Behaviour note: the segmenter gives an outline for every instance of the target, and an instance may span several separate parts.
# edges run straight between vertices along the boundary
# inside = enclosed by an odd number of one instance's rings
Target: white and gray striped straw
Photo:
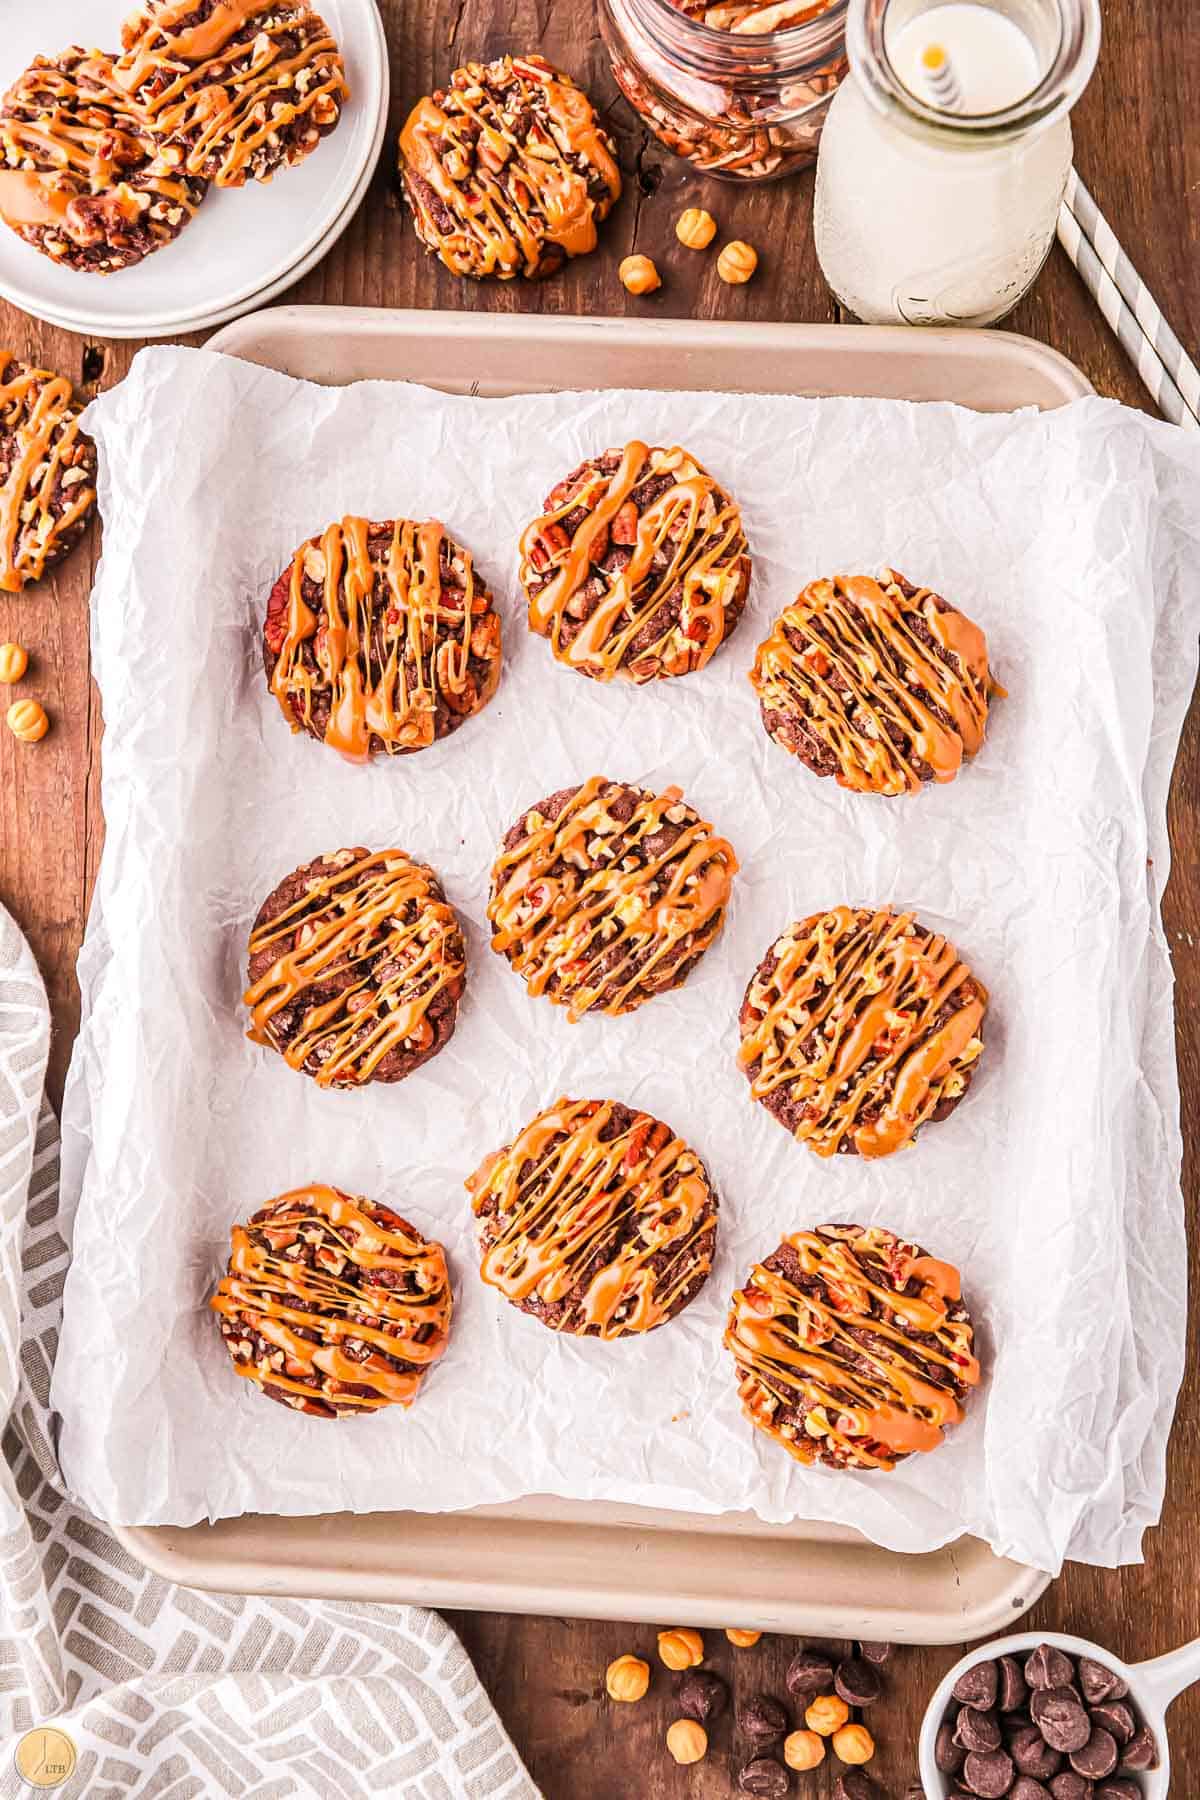
[[[1083,183],[1072,168],[1059,214],[1058,238],[1165,418],[1186,429],[1200,430],[1200,375]]]
[[[929,94],[935,105],[946,111],[961,111],[963,103],[963,94],[948,53],[941,44],[930,44],[922,54],[921,66]]]

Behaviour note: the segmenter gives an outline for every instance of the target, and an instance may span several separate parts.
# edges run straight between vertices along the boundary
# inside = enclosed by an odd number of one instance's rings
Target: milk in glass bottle
[[[1073,156],[1069,112],[1090,78],[1100,46],[1099,0],[851,0],[846,28],[851,74],[834,98],[820,146],[815,199],[815,242],[822,270],[837,299],[866,322],[986,325],[1006,315],[1033,282],[1053,242],[1058,211]]]

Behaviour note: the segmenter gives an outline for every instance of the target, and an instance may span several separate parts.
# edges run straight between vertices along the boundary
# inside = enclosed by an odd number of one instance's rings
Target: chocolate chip
[[[755,1743],[767,1745],[776,1742],[788,1732],[791,1722],[786,1708],[777,1700],[767,1694],[758,1694],[740,1702],[737,1707],[737,1723],[741,1731]]]
[[[803,1650],[794,1657],[787,1671],[786,1682],[789,1693],[796,1698],[807,1697],[830,1692],[833,1684],[833,1664],[829,1658],[819,1653]]]
[[[872,1664],[883,1665],[890,1659],[894,1647],[889,1643],[881,1641],[860,1641],[859,1646],[859,1652],[861,1657]]]
[[[1072,1683],[1075,1672],[1071,1659],[1056,1647],[1044,1644],[1037,1647],[1026,1660],[1024,1667],[1024,1678],[1033,1689],[1048,1689],[1065,1687]]]
[[[1136,1782],[1119,1777],[1112,1780],[1104,1782],[1096,1792],[1095,1800],[1143,1800],[1142,1790]]]
[[[790,1791],[790,1778],[787,1769],[775,1759],[768,1757],[757,1757],[744,1766],[739,1775],[738,1784],[741,1791],[764,1800],[779,1800]]]
[[[1009,1793],[1008,1800],[1050,1800],[1050,1790],[1037,1779],[1022,1774],[1018,1776]]]
[[[1094,1706],[1091,1711],[1092,1724],[1110,1732],[1120,1745],[1127,1744],[1135,1735],[1136,1725],[1133,1711],[1124,1699],[1114,1699]]]
[[[1019,1772],[1047,1783],[1062,1767],[1062,1755],[1047,1744],[1036,1726],[1030,1725],[1017,1732],[1009,1742],[1009,1751]]]
[[[834,1677],[834,1691],[850,1706],[866,1706],[878,1699],[881,1689],[881,1680],[874,1667],[858,1658],[847,1658],[838,1664]]]
[[[1002,1740],[999,1721],[995,1712],[987,1712],[964,1706],[959,1714],[954,1733],[954,1741],[966,1751],[990,1751],[1000,1749]]]
[[[1119,1766],[1121,1771],[1146,1771],[1157,1767],[1158,1761],[1156,1742],[1148,1727],[1142,1725],[1122,1752]]]
[[[1025,1706],[1029,1696],[1029,1689],[1017,1660],[1012,1655],[1005,1655],[998,1659],[999,1676],[997,1702],[1000,1709],[1005,1712],[1011,1712]]]
[[[1012,1760],[1004,1751],[973,1752],[967,1755],[963,1773],[963,1778],[968,1791],[982,1800],[999,1800],[1009,1793],[1014,1779],[1014,1768]]]
[[[998,1688],[998,1672],[996,1664],[991,1661],[982,1661],[967,1669],[954,1685],[952,1691],[953,1697],[965,1705],[989,1711],[995,1704]]]
[[[936,1735],[934,1755],[936,1766],[940,1772],[952,1775],[957,1774],[961,1769],[965,1760],[966,1751],[957,1741],[954,1727],[949,1720],[943,1720]]]
[[[834,1800],[882,1800],[881,1790],[873,1780],[859,1769],[841,1775],[835,1785]]]
[[[1129,1694],[1128,1684],[1111,1668],[1091,1658],[1081,1657],[1078,1664],[1078,1680],[1084,1699],[1092,1705],[1111,1700],[1123,1699]]]
[[[1053,1800],[1092,1800],[1094,1788],[1090,1781],[1074,1772],[1067,1769],[1053,1778],[1050,1784],[1050,1790]]]
[[[1032,1717],[1046,1742],[1053,1748],[1067,1754],[1079,1749],[1087,1742],[1091,1732],[1090,1720],[1081,1703],[1068,1687],[1036,1688],[1030,1703]]]
[[[1102,1779],[1114,1772],[1118,1761],[1118,1747],[1115,1739],[1109,1732],[1099,1727],[1094,1727],[1086,1745],[1071,1754],[1069,1760],[1074,1771],[1094,1781]]]
[[[683,1675],[676,1687],[676,1703],[679,1711],[686,1717],[704,1724],[719,1717],[724,1711],[728,1701],[728,1690],[724,1681],[716,1674],[703,1669],[694,1669]]]

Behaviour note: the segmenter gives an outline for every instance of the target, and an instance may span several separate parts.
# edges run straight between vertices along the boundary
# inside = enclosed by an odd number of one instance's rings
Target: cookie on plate
[[[780,614],[770,635],[759,647],[750,679],[759,696],[763,724],[771,737],[820,776],[832,776],[846,789],[894,796],[918,790],[925,782],[949,782],[982,745],[988,714],[990,683],[986,637],[978,627],[936,593],[915,586],[893,570],[882,569],[878,580],[864,576],[841,576],[813,582]]]
[[[224,187],[242,186],[248,178],[267,182],[282,167],[298,164],[336,128],[349,93],[338,43],[319,14],[301,0],[145,0],[122,24],[123,54],[113,62],[113,80],[135,101],[157,141],[180,149],[184,171]]]
[[[522,535],[520,576],[527,596],[529,628],[548,639],[557,659],[576,671],[599,681],[622,677],[641,683],[702,668],[734,630],[745,606],[752,567],[737,505],[683,448],[658,448],[637,441],[586,460],[551,491],[541,514]]]
[[[96,445],[78,428],[82,409],[67,378],[21,362],[0,348],[0,591],[16,592],[35,581],[70,551],[81,535],[96,502]]]
[[[419,239],[458,276],[539,279],[560,270],[568,258],[592,251],[597,243],[597,225],[604,220],[622,190],[615,147],[600,125],[587,95],[539,56],[505,56],[489,63],[471,62],[453,72],[448,87],[418,101],[399,135],[400,179]]]
[[[876,1159],[911,1144],[925,1121],[946,1119],[966,1093],[983,1046],[980,1033],[989,995],[948,942],[905,913],[839,906],[789,926],[769,949],[747,987],[740,1014],[739,1063],[750,1082],[752,1095],[796,1138],[818,1154],[855,1153]]]
[[[492,949],[506,956],[531,993],[565,1006],[573,1022],[589,1011],[624,1014],[683,981],[720,931],[737,863],[732,847],[683,800],[681,789],[669,787],[662,794],[597,777],[557,792],[524,812],[510,829],[493,869],[487,916],[493,928]]]
[[[733,1295],[724,1340],[737,1365],[739,1396],[748,1419],[798,1460],[839,1469],[889,1470],[909,1455],[938,1449],[946,1429],[960,1420],[969,1391],[980,1379],[972,1322],[962,1302],[959,1272],[884,1228],[829,1224],[788,1235],[766,1261],[752,1268],[744,1286]]]
[[[440,522],[369,521],[352,515],[303,543],[269,595],[264,626],[264,665],[268,684],[293,731],[303,730],[355,761],[366,761],[372,754],[405,754],[421,750],[453,732],[492,698],[501,674],[501,628],[489,588],[476,574],[470,554],[449,538]]]
[[[112,273],[134,265],[150,253],[173,241],[195,214],[208,183],[181,170],[182,153],[155,144],[129,100],[112,81],[110,58],[75,47],[54,58],[39,56],[9,89],[0,103],[0,216],[21,238],[62,266],[86,272]]]
[[[243,999],[251,1014],[250,1040],[277,1050],[291,1067],[313,1077],[321,1087],[354,1088],[372,1081],[398,1082],[435,1056],[454,1035],[458,1002],[465,987],[465,948],[460,925],[432,869],[397,850],[370,852],[360,847],[321,857],[289,874],[262,903],[249,942],[248,987]]]
[[[231,1261],[210,1302],[237,1373],[253,1382],[267,1397],[308,1415],[325,1419],[361,1415],[394,1404],[407,1408],[414,1401],[426,1373],[446,1350],[452,1314],[452,1295],[444,1251],[390,1209],[325,1184],[312,1184],[276,1198],[232,1230]]]
[[[532,1120],[509,1145],[488,1157],[467,1183],[477,1224],[482,1279],[517,1307],[558,1332],[609,1339],[652,1330],[677,1315],[698,1293],[712,1268],[719,1206],[705,1167],[695,1153],[662,1122],[613,1100],[576,1101],[564,1097]]]

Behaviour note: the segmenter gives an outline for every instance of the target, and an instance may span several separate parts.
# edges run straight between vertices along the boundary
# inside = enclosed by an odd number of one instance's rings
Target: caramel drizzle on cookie
[[[549,639],[556,657],[603,680],[636,673],[627,666],[633,640],[658,616],[679,584],[683,590],[679,619],[666,624],[658,638],[637,651],[636,661],[646,660],[647,672],[677,674],[705,666],[725,636],[725,610],[742,580],[741,560],[747,551],[738,508],[721,494],[712,478],[678,446],[663,452],[634,439],[623,450],[619,467],[610,477],[596,470],[527,528],[521,540],[522,578],[527,588],[548,565],[555,571],[544,587],[528,594],[530,628]],[[608,588],[570,641],[563,639],[564,624],[578,615],[580,591],[608,550],[611,542],[631,547],[627,565],[615,573],[597,572]],[[630,494],[644,479],[659,474],[673,476],[670,486],[639,514]],[[581,506],[588,514],[569,538],[561,521]],[[660,553],[668,559],[660,574],[653,566]]]
[[[548,1306],[568,1299],[586,1275],[587,1284],[558,1328],[611,1338],[649,1330],[665,1321],[687,1287],[709,1272],[715,1243],[716,1217],[712,1194],[695,1154],[663,1124],[639,1113],[627,1129],[603,1139],[614,1112],[611,1101],[574,1101],[564,1097],[533,1120],[510,1146],[488,1158],[466,1185],[483,1234],[482,1279],[515,1303],[537,1296]],[[493,1215],[481,1216],[488,1200],[497,1202]],[[664,1250],[670,1252],[660,1267],[654,1263]]]
[[[466,971],[461,929],[431,870],[398,852],[379,852],[358,857],[311,882],[302,896],[252,933],[249,946],[251,961],[266,949],[279,952],[272,966],[245,991],[244,1004],[251,1010],[250,1040],[279,1049],[290,1066],[301,1070],[314,1055],[320,1063],[315,1075],[318,1086],[357,1085],[369,1080],[388,1052],[405,1046],[422,1053],[433,1042],[433,1026],[426,1015],[436,995],[448,986],[459,992]],[[347,969],[355,976],[343,991],[306,1011],[301,1028],[285,1049],[278,1040],[272,1022],[281,1010],[296,1005],[311,986]],[[402,914],[415,904],[415,916],[407,923]]]
[[[65,486],[63,514],[56,518],[51,507],[60,479],[74,472],[72,460],[79,437],[79,413],[69,380],[44,370],[21,369],[9,353],[0,351],[0,371],[12,366],[8,379],[0,382],[0,431],[13,434],[12,464],[0,490],[0,591],[17,592],[27,583],[39,579],[63,535],[85,514],[95,499],[95,489],[87,474]]]
[[[200,176],[217,146],[225,146],[214,178],[217,186],[239,185],[257,151],[275,134],[309,114],[327,97],[343,103],[349,96],[342,56],[320,17],[305,5],[280,5],[279,0],[220,0],[207,19],[188,26],[183,23],[196,9],[195,0],[178,1],[133,15],[124,32],[125,52],[110,65],[110,80],[135,99],[154,136],[183,142],[187,173]],[[246,25],[263,13],[271,13],[251,41],[234,43]],[[280,41],[303,27],[314,33],[293,52]],[[315,73],[320,62],[329,65],[323,77]],[[249,53],[245,67],[233,66]]]
[[[552,1000],[566,1005],[573,1023],[592,1008],[613,1015],[625,1010],[634,989],[645,985],[686,939],[701,950],[717,935],[738,863],[732,846],[682,804],[682,790],[672,786],[660,794],[640,793],[630,820],[620,823],[607,808],[614,785],[601,776],[588,779],[552,822],[535,812],[525,814],[523,838],[496,859],[487,916],[493,927],[492,949],[507,954],[533,996],[543,995],[557,977]],[[666,823],[682,826],[672,845],[655,856],[639,847]],[[615,993],[602,1007],[597,1004],[600,994],[615,984]],[[657,880],[666,888],[656,899],[649,891]],[[583,875],[576,884],[559,864]],[[615,947],[623,953],[611,966],[605,966]]]
[[[865,576],[843,576],[814,582],[780,615],[770,636],[759,647],[751,680],[765,708],[794,716],[839,759],[838,784],[855,791],[897,795],[923,786],[917,762],[931,770],[934,781],[949,782],[982,745],[987,718],[989,681],[987,643],[983,632],[956,609],[941,610],[927,588],[907,597],[894,571],[885,570],[883,583]],[[919,619],[934,641],[932,648],[913,627]]]
[[[957,1097],[965,1085],[963,1075],[983,1049],[978,1035],[988,996],[944,937],[919,935],[912,915],[839,907],[793,926],[774,944],[775,966],[769,973],[756,975],[749,986],[739,1057],[757,1100],[785,1088],[789,1098],[804,1103],[804,1114],[793,1135],[821,1156],[833,1155],[848,1136],[863,1157],[887,1156],[907,1145],[942,1100]],[[949,1001],[955,1004],[949,1020],[935,1028],[934,1020]]]
[[[439,698],[454,712],[470,712],[487,699],[499,678],[499,619],[476,616],[489,610],[487,596],[478,592],[470,553],[453,549],[440,522],[397,521],[382,567],[372,560],[369,521],[351,516],[329,525],[316,547],[307,543],[297,551],[292,570],[285,635],[269,685],[290,725],[296,729],[295,699],[306,722],[311,718],[314,687],[329,686],[334,697],[324,742],[354,761],[368,761],[373,736],[390,752],[421,749],[434,742]],[[442,546],[463,559],[463,591],[445,588],[441,579]],[[481,695],[468,665],[473,646],[494,663],[494,679]],[[318,616],[303,597],[304,574],[324,583],[323,608]],[[385,581],[390,603],[376,624],[374,604],[376,583]],[[311,639],[320,674],[314,676],[299,651]],[[377,631],[383,638],[383,660],[378,656]]]
[[[898,1457],[937,1449],[945,1429],[963,1416],[954,1386],[975,1386],[981,1378],[969,1319],[951,1316],[961,1306],[960,1278],[953,1266],[921,1254],[878,1227],[832,1238],[813,1231],[794,1233],[783,1241],[796,1252],[802,1273],[817,1285],[801,1289],[782,1271],[755,1265],[744,1288],[734,1293],[724,1339],[741,1371],[739,1390],[747,1416],[804,1463],[818,1460],[819,1446],[845,1467],[891,1469]],[[780,1426],[778,1408],[808,1407],[804,1427]],[[914,1277],[920,1285],[916,1296],[900,1292]]]
[[[536,272],[544,242],[560,246],[569,257],[584,254],[597,247],[597,207],[585,178],[566,159],[576,155],[597,171],[614,201],[622,191],[619,170],[585,93],[539,58],[503,58],[503,69],[537,92],[537,111],[521,135],[504,121],[483,66],[467,65],[468,84],[452,86],[441,105],[430,95],[419,100],[399,135],[402,159],[434,192],[457,221],[458,233],[437,233],[439,256],[451,271],[464,277]]]
[[[209,1303],[219,1317],[262,1338],[272,1349],[262,1361],[234,1356],[237,1374],[296,1397],[298,1406],[315,1395],[367,1413],[390,1404],[411,1405],[427,1370],[446,1350],[452,1311],[452,1297],[443,1246],[425,1240],[399,1218],[387,1229],[371,1216],[366,1203],[330,1186],[315,1184],[286,1193],[246,1226],[233,1227],[231,1264]],[[407,1289],[362,1282],[362,1276],[376,1272],[404,1276]],[[316,1247],[313,1267],[299,1259],[299,1249],[310,1242]],[[398,1370],[391,1359],[419,1366]],[[368,1389],[366,1394],[344,1391],[349,1387]]]

